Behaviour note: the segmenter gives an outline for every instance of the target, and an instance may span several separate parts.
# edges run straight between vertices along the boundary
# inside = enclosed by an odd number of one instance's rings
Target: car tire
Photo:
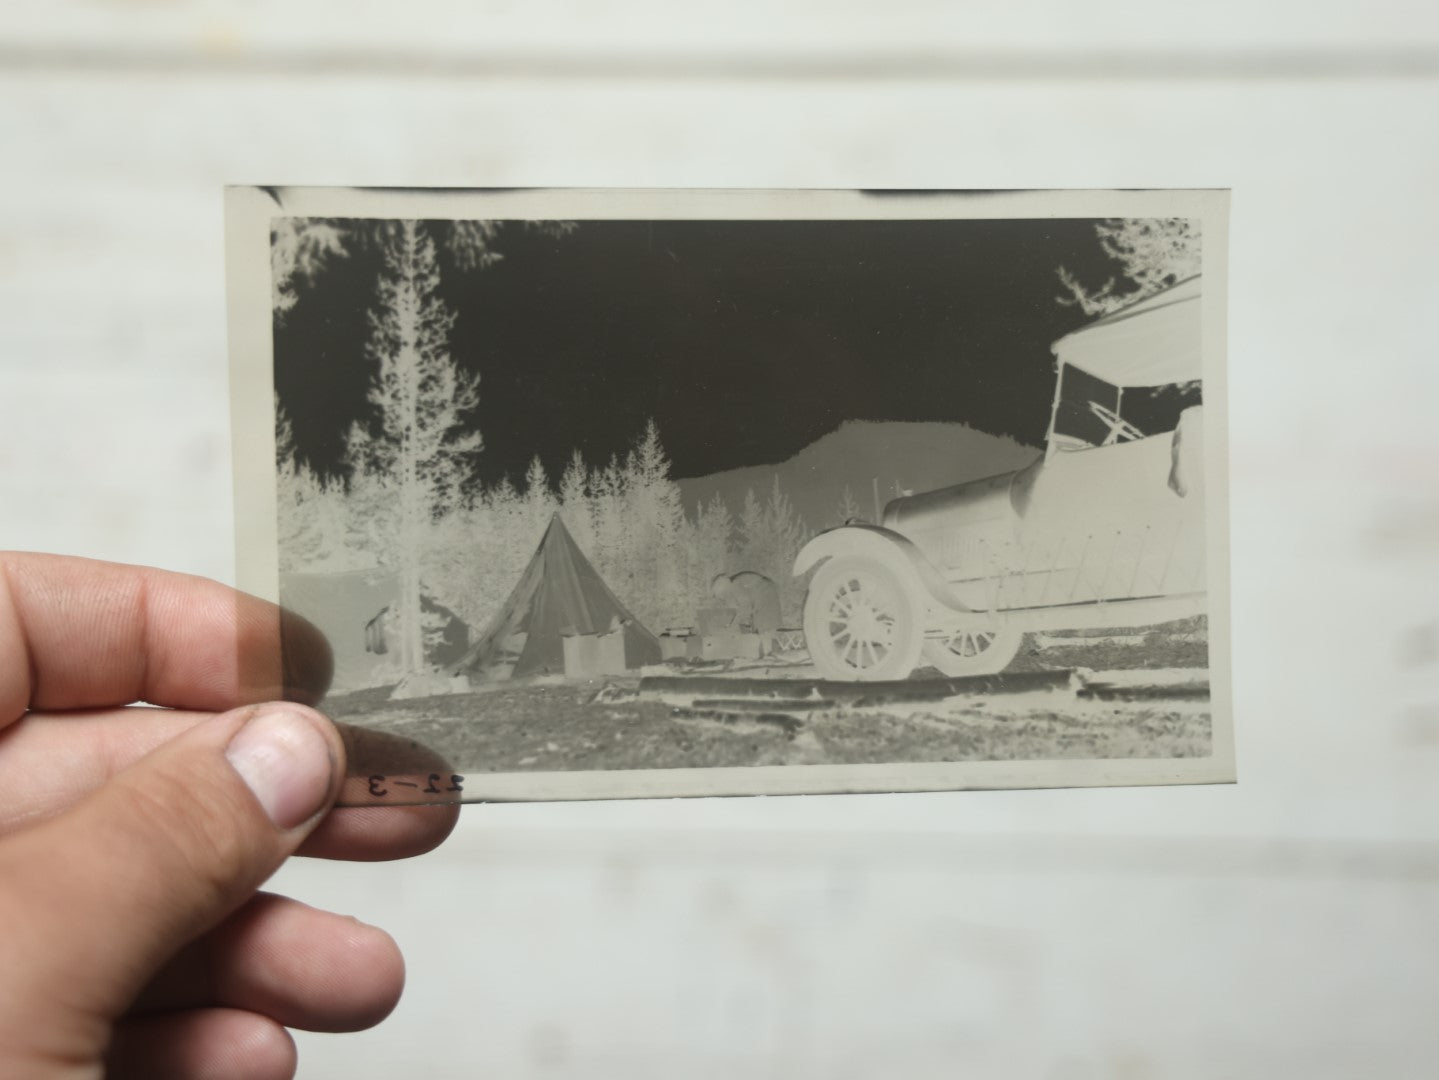
[[[1023,632],[1015,627],[1001,626],[988,629],[959,631],[947,639],[931,639],[923,643],[923,658],[947,677],[959,677],[996,674],[1004,670],[1014,659],[1022,644]]]
[[[905,680],[918,665],[923,643],[923,605],[899,574],[879,560],[867,556],[841,555],[824,562],[811,580],[804,609],[804,633],[812,661],[823,678],[847,681]]]

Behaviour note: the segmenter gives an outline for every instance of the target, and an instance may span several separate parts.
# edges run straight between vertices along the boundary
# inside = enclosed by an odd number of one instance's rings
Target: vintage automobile
[[[1057,377],[1045,449],[1032,464],[1018,471],[895,499],[884,508],[881,525],[851,524],[820,533],[797,556],[794,574],[812,573],[804,609],[804,634],[813,662],[824,677],[851,680],[904,679],[924,662],[951,676],[999,673],[1015,659],[1025,632],[1154,624],[1206,612],[1206,586],[1200,277],[1194,277],[1089,324],[1054,343]]]

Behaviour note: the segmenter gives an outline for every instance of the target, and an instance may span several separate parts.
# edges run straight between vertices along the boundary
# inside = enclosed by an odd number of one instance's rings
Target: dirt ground
[[[837,706],[795,711],[737,715],[634,696],[638,675],[578,682],[560,680],[491,684],[472,693],[391,702],[385,688],[333,698],[323,707],[348,730],[352,773],[464,773],[536,771],[1079,758],[1166,758],[1208,755],[1211,745],[1209,700],[1082,701],[1068,688],[867,707]],[[1109,671],[1208,667],[1207,641],[1202,619],[1157,628],[1028,639],[1011,671],[1078,667]],[[933,669],[921,669],[912,678],[936,678]]]

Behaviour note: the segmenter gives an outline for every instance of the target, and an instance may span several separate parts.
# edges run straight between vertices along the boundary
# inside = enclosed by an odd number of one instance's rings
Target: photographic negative
[[[327,640],[335,673],[323,708],[347,729],[350,802],[638,797],[1233,781],[1228,675],[1224,358],[1227,192],[462,191],[233,188],[227,202],[239,582],[315,627]]]

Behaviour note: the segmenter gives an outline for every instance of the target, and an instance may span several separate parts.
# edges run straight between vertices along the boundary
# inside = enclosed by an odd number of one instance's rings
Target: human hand
[[[275,608],[209,581],[156,571],[52,556],[0,554],[0,982],[0,1074],[8,1078],[189,1077],[265,1079],[293,1075],[296,1051],[285,1027],[339,1032],[372,1026],[390,1013],[403,985],[403,963],[392,938],[376,928],[256,890],[289,854],[372,861],[418,854],[441,841],[457,820],[454,806],[330,809],[344,773],[344,748],[334,726],[304,704],[260,704],[281,697],[316,701],[329,677],[327,651],[297,649],[287,626],[286,654],[303,660],[283,674],[278,670],[280,619]],[[122,708],[137,700],[164,708]]]

